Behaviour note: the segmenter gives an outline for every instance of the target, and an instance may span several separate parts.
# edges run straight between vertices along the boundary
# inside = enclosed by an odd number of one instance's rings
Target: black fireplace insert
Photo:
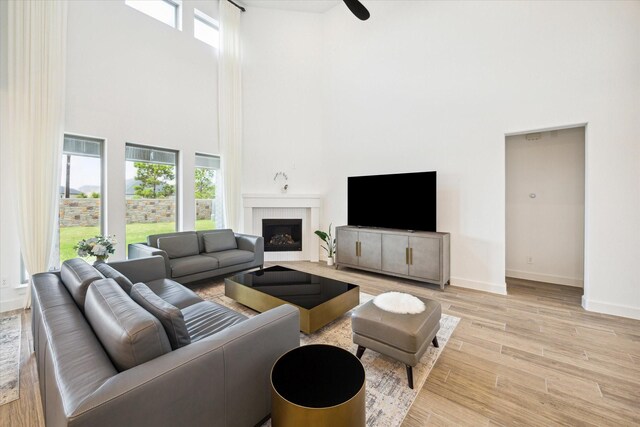
[[[264,248],[265,252],[274,251],[302,251],[302,219],[262,219],[262,233],[264,240]]]

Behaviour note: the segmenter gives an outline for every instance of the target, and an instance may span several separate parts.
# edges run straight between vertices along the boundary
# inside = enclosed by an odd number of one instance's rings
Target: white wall
[[[193,37],[193,7],[218,19],[217,2],[183,0],[183,31],[177,30],[125,5],[123,1],[87,1],[69,2],[68,19],[66,124],[64,132],[106,139],[106,187],[107,233],[116,235],[119,241],[113,260],[125,257],[125,142],[180,150],[180,169],[192,172],[195,152],[218,154],[217,99],[217,51]],[[1,274],[12,287],[19,283],[19,245],[13,218],[9,217],[6,199],[13,177],[7,177],[2,167],[2,203]],[[193,229],[195,217],[194,181],[192,173],[181,173],[179,192],[182,202],[180,228]],[[0,311],[21,306],[20,294],[1,288]],[[2,166],[8,161],[5,152],[7,142],[2,140]],[[2,6],[2,19],[6,19],[6,2],[0,2]],[[3,22],[1,27],[4,33],[6,26]]]
[[[585,170],[585,127],[537,133],[540,139],[528,139],[525,134],[506,137],[506,276],[512,277],[582,287],[584,274],[584,218]]]
[[[330,165],[322,164],[322,51],[322,15],[252,7],[242,16],[243,60],[243,171],[243,193],[279,193],[283,182],[273,180],[276,173],[282,171],[288,175],[289,193],[317,193],[331,172]]]
[[[324,111],[323,134],[325,161],[333,165],[326,190],[324,221],[342,225],[346,220],[346,176],[358,174],[429,170],[438,170],[438,230],[452,232],[451,251],[452,284],[500,292],[505,291],[505,134],[588,122],[586,157],[586,261],[584,305],[589,309],[640,318],[640,244],[640,160],[640,101],[640,25],[640,2],[460,2],[368,1],[371,19],[362,23],[338,6],[326,13],[324,24]]]
[[[125,142],[180,150],[179,158],[180,176],[179,196],[182,200],[180,216],[182,229],[193,229],[195,217],[194,180],[192,173],[181,173],[193,170],[195,152],[218,154],[217,119],[217,51],[193,37],[193,6],[217,18],[217,2],[183,1],[183,29],[179,31],[119,2],[86,1],[69,3],[69,21],[68,28],[66,132],[106,139],[107,183],[107,232],[120,239],[114,259],[124,258],[125,250]]]

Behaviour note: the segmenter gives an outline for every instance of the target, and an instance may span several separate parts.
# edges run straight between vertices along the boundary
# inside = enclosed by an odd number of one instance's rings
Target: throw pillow
[[[218,252],[228,250],[237,249],[237,244],[235,236],[232,230],[228,229],[209,233],[203,235],[205,250],[207,253]]]
[[[85,299],[90,284],[97,280],[104,278],[102,274],[81,258],[75,258],[64,261],[61,267],[60,274],[63,283],[77,304],[81,311],[84,311]]]
[[[121,273],[110,266],[106,263],[99,263],[95,265],[95,268],[107,278],[114,279],[128,295],[131,291],[133,284],[128,278]]]
[[[123,371],[146,362],[171,351],[171,347],[161,323],[151,314],[133,301],[113,279],[103,279],[92,282],[86,294],[85,315],[95,333],[118,371]]]
[[[158,248],[165,251],[170,259],[191,256],[199,254],[199,249],[197,237],[196,233],[188,233],[179,235],[158,238],[157,243]]]
[[[173,350],[187,345],[191,343],[190,337],[182,313],[179,309],[165,301],[157,295],[143,283],[136,283],[133,287],[130,295],[132,299],[158,319],[164,328],[170,343]]]

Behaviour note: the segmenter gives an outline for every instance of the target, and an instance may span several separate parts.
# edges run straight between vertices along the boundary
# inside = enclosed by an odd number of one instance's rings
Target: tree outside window
[[[175,179],[175,166],[138,162],[134,162],[134,166],[136,171],[135,180],[140,183],[134,186],[135,195],[141,198],[148,198],[153,199],[164,198],[175,195],[175,186],[169,183]]]

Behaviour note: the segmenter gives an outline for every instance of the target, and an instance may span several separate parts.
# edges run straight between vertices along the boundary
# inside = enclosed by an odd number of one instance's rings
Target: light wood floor
[[[417,397],[403,425],[408,427],[434,425],[508,426],[515,425],[568,425],[621,426],[640,425],[640,321],[586,312],[580,307],[581,289],[519,280],[508,280],[508,297],[447,286],[443,293],[435,286],[351,270],[335,270],[323,264],[305,263],[289,263],[298,269],[350,281],[361,286],[363,292],[375,294],[390,290],[400,290],[440,301],[445,313],[459,317],[461,321]],[[34,357],[28,350],[32,345],[28,313],[23,316],[23,330],[20,399],[0,407],[0,426],[43,426]]]

